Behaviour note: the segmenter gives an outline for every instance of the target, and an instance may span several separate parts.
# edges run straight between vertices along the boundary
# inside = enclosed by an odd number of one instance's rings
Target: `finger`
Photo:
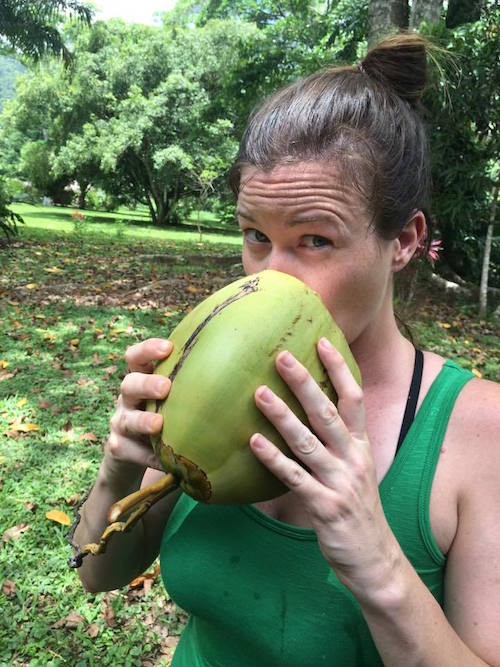
[[[123,405],[128,408],[139,408],[145,399],[153,399],[160,400],[165,398],[170,391],[171,383],[170,379],[160,375],[155,375],[136,372],[132,372],[125,377],[121,385],[121,395]]]
[[[365,413],[363,395],[363,391],[353,376],[345,360],[338,350],[336,350],[326,338],[322,338],[318,345],[318,351],[320,358],[337,393],[338,398],[337,409],[346,426],[354,437],[363,438],[366,433]]]
[[[169,341],[165,339],[156,338],[152,338],[128,347],[125,353],[125,360],[130,371],[134,371],[146,373],[151,373],[154,366],[154,361],[162,360],[170,354],[173,348],[173,344]]]
[[[257,458],[284,484],[291,490],[304,497],[307,501],[313,493],[318,491],[319,487],[319,482],[312,477],[302,466],[285,455],[272,443],[260,433],[255,433],[250,439],[250,447]]]
[[[344,453],[350,445],[351,436],[336,407],[315,381],[305,367],[292,356],[288,351],[279,354],[276,361],[276,366],[279,372],[301,404],[315,433],[327,447],[339,449]]]
[[[154,468],[162,471],[163,469],[159,460],[154,453],[150,445],[112,432],[108,439],[107,445],[109,452],[114,459],[124,462],[131,463],[148,468]]]
[[[122,410],[112,418],[111,423],[112,429],[120,435],[129,436],[146,436],[161,432],[163,423],[163,419],[162,415],[141,410]]]
[[[279,432],[287,443],[290,449],[297,459],[303,462],[316,477],[325,483],[332,478],[338,465],[336,459],[328,452],[323,444],[300,420],[290,409],[282,399],[277,396],[266,386],[260,386],[255,393],[255,399],[258,407]]]

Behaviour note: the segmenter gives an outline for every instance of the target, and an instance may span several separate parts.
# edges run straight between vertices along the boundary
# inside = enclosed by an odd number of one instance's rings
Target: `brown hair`
[[[318,71],[275,92],[253,111],[241,141],[238,155],[230,173],[230,180],[233,191],[238,194],[242,168],[250,165],[266,171],[279,164],[309,160],[329,160],[340,166],[340,170],[363,195],[373,216],[375,228],[382,238],[391,239],[397,237],[415,211],[423,210],[428,226],[428,241],[430,237],[429,197],[430,179],[429,152],[425,126],[420,111],[420,100],[426,85],[428,42],[416,34],[401,34],[385,40],[372,48],[358,66],[333,67]]]

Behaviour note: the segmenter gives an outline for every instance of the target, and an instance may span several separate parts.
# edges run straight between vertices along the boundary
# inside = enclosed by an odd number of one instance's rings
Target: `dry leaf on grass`
[[[2,592],[5,596],[9,597],[15,595],[16,593],[16,584],[10,580],[6,579],[3,581],[2,588]]]
[[[10,528],[5,531],[2,536],[3,541],[7,542],[18,539],[21,535],[29,529],[30,525],[26,523],[21,523]]]
[[[71,523],[70,517],[65,513],[59,510],[53,509],[46,512],[46,518],[52,521],[56,522],[60,524],[69,526]]]
[[[72,611],[69,615],[65,617],[60,619],[51,626],[54,629],[64,628],[71,629],[76,629],[80,624],[84,622],[84,618],[76,611]]]
[[[100,630],[98,625],[94,623],[90,625],[87,631],[88,636],[91,638],[96,638],[98,635]]]
[[[132,580],[129,585],[129,589],[145,588],[148,592],[150,589],[154,579],[158,577],[160,573],[160,567],[158,563],[154,565],[153,571],[147,572]]]
[[[34,431],[39,431],[40,429],[38,425],[34,423],[20,423],[16,421],[10,426],[10,431],[28,433]]]
[[[99,439],[98,438],[95,434],[91,432],[87,432],[79,436],[78,439],[80,441],[96,441]]]

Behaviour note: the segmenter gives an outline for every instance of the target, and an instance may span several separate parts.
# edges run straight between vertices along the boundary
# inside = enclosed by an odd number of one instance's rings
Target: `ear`
[[[392,265],[392,269],[395,273],[400,271],[408,264],[415,253],[419,244],[425,237],[427,229],[425,217],[422,211],[415,212],[401,231],[399,235],[394,241],[394,251]]]

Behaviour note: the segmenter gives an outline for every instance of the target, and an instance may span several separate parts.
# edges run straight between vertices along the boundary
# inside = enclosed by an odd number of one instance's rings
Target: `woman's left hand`
[[[281,399],[264,386],[258,388],[255,393],[256,404],[284,438],[297,460],[290,459],[261,434],[254,434],[250,441],[251,448],[260,461],[299,498],[316,533],[320,549],[341,580],[357,596],[370,596],[389,584],[401,555],[400,548],[386,521],[379,494],[375,467],[365,426],[363,393],[341,355],[325,338],[318,343],[318,353],[338,396],[337,408],[323,392],[305,368],[288,352],[281,352],[276,361],[278,371],[302,405],[314,433],[303,424]]]

